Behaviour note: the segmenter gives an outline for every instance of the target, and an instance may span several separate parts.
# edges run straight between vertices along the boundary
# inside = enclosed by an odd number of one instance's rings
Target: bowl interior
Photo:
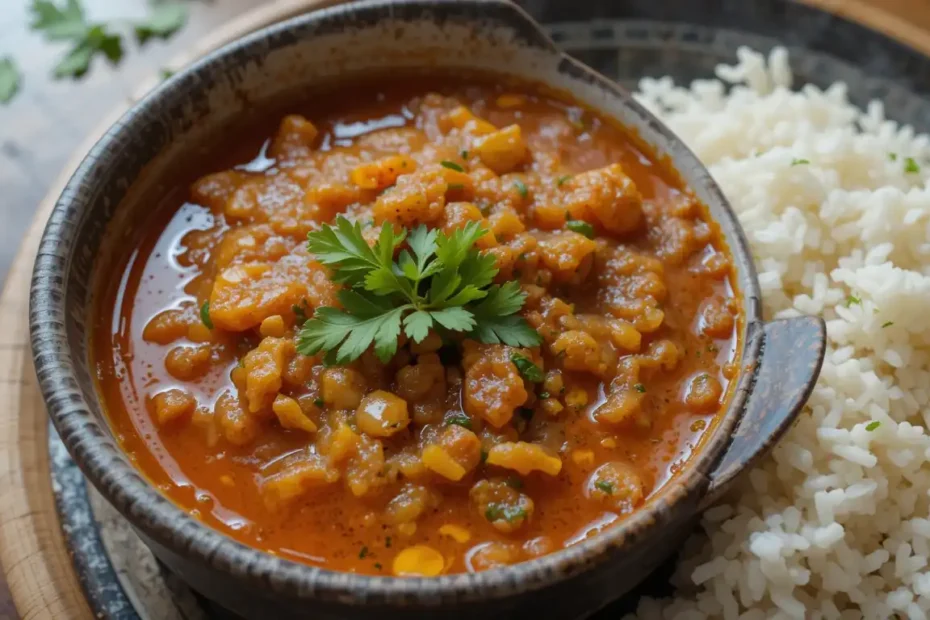
[[[89,362],[88,321],[98,280],[112,278],[113,252],[124,252],[168,174],[200,144],[242,116],[325,83],[387,70],[474,71],[501,73],[570,93],[574,99],[636,131],[660,156],[669,156],[685,182],[708,207],[724,234],[737,265],[737,282],[744,301],[744,347],[748,345],[747,329],[759,319],[757,283],[744,238],[718,189],[694,156],[625,93],[559,53],[511,4],[495,2],[408,2],[371,2],[307,15],[253,34],[211,55],[160,85],[107,132],[82,164],[58,202],[43,239],[34,275],[31,315],[34,354],[41,387],[54,422],[68,448],[102,493],[151,537],[165,545],[180,544],[170,531],[183,517],[185,530],[211,548],[227,545],[229,553],[262,555],[195,524],[139,477],[118,448],[103,415]],[[591,558],[669,520],[662,510],[641,510],[621,525],[567,550],[522,565],[524,587],[541,586],[572,571],[553,571],[568,559],[579,572]],[[732,399],[728,411],[699,452],[688,463],[678,478],[654,494],[652,507],[668,507],[687,494],[700,493],[739,416],[749,377],[745,376]],[[284,580],[314,577],[322,590],[350,591],[354,582],[327,571],[264,556],[248,569]],[[433,579],[431,587],[467,590],[482,586],[504,592],[508,585],[492,572]],[[368,593],[400,594],[422,588],[417,579],[356,578],[370,582]],[[744,348],[744,360],[755,353]]]

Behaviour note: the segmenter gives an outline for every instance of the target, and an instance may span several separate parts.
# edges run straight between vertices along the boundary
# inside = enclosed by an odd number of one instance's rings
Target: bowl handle
[[[700,509],[707,508],[721,497],[738,475],[756,463],[787,431],[811,394],[821,368],[825,353],[826,330],[824,321],[818,317],[801,317],[765,323],[757,333],[762,339],[757,367],[739,424],[723,456],[709,476],[710,483]]]
[[[440,9],[449,13],[465,13],[470,19],[497,22],[513,30],[516,35],[530,45],[534,47],[561,54],[559,48],[546,32],[543,26],[538,22],[525,10],[511,0],[472,0],[468,2],[461,2],[457,0],[444,0],[440,2],[431,0],[421,3],[432,9]],[[422,0],[414,0],[415,4],[420,4]]]

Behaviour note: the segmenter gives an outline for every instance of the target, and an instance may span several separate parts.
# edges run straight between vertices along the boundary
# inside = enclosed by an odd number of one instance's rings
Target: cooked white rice
[[[822,90],[809,86],[792,93],[787,51],[777,48],[768,58],[743,48],[736,66],[719,66],[716,80],[698,81],[689,88],[676,87],[670,78],[642,80],[639,98],[662,117],[708,165],[736,211],[749,238],[759,271],[767,319],[817,313],[827,319],[828,347],[820,381],[798,423],[728,501],[703,515],[702,534],[691,539],[676,572],[677,599],[640,602],[638,617],[684,620],[708,618],[928,618],[930,611],[930,437],[924,430],[930,423],[930,151],[930,138],[885,119],[881,102],[872,102],[865,113],[848,102],[844,83]]]

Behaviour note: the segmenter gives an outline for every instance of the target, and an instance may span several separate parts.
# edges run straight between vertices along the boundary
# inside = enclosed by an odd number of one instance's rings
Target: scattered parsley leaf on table
[[[188,8],[185,4],[178,2],[161,2],[154,5],[149,15],[142,21],[135,24],[134,29],[137,40],[141,46],[153,37],[157,38],[166,39],[175,33],[185,25],[188,17]]]
[[[51,0],[34,0],[31,9],[33,14],[32,29],[43,33],[49,41],[69,41],[74,45],[66,56],[57,64],[53,71],[55,78],[72,77],[82,77],[87,71],[95,55],[102,54],[113,64],[117,63],[123,56],[121,36],[111,31],[106,24],[91,24],[87,22],[86,17],[78,0],[68,0],[61,6]]]
[[[11,57],[0,59],[0,103],[6,103],[10,101],[18,91],[21,80],[21,76],[17,67]]]
[[[401,331],[415,342],[422,342],[432,329],[460,333],[487,343],[501,343],[513,346],[537,346],[542,338],[517,313],[527,298],[515,281],[501,285],[491,284],[498,270],[493,256],[480,252],[475,243],[487,231],[474,221],[449,234],[421,226],[409,231],[402,229],[397,233],[389,223],[383,224],[374,246],[369,246],[358,223],[339,216],[335,223],[308,234],[308,248],[321,263],[331,268],[333,280],[348,287],[337,293],[342,309],[321,306],[301,328],[297,348],[304,356],[324,352],[327,364],[346,364],[358,358],[372,345],[378,358],[387,362],[396,352]],[[405,241],[407,245],[394,260],[394,253]]]

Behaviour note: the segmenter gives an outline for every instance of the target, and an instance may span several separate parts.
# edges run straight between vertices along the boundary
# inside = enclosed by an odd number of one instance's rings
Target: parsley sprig
[[[410,231],[402,229],[398,232],[388,223],[383,224],[375,244],[370,247],[363,236],[360,224],[339,215],[335,223],[308,234],[308,248],[320,262],[333,270],[333,280],[346,286],[337,295],[343,308],[320,307],[301,329],[297,349],[304,355],[326,352],[325,362],[332,364],[346,364],[358,358],[373,344],[376,356],[386,363],[396,352],[401,331],[416,343],[422,342],[432,329],[463,334],[485,343],[527,347],[541,344],[540,336],[517,313],[523,306],[526,296],[515,281],[498,286],[492,282],[498,271],[494,257],[479,251],[475,244],[487,231],[475,221],[449,234],[422,225]],[[406,242],[406,246],[394,260],[395,251]]]

